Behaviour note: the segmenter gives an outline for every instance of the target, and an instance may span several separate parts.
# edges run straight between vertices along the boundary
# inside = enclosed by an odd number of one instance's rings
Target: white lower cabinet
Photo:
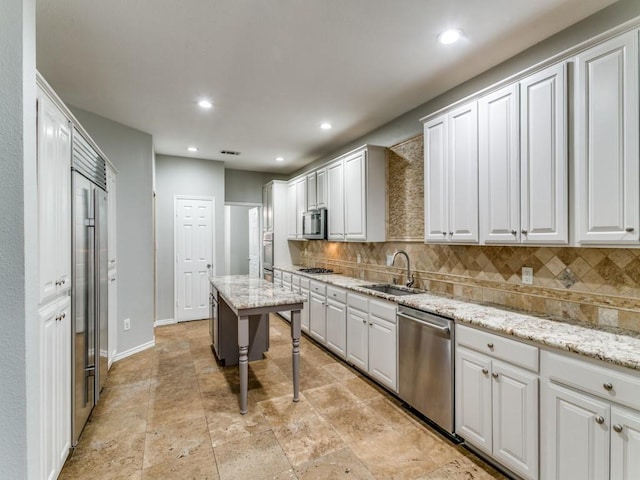
[[[526,479],[538,479],[538,399],[537,348],[482,331],[463,326],[456,325],[456,357],[455,362],[456,433],[472,445],[484,452],[515,473]],[[530,366],[531,372],[514,364]],[[513,358],[513,364],[508,361]]]
[[[326,342],[326,313],[325,302],[326,288],[323,283],[311,280],[310,285],[309,308],[309,330],[310,336],[324,345]]]
[[[309,301],[309,290],[310,282],[308,278],[299,277],[299,293],[305,297],[307,301],[303,305],[301,312],[301,328],[304,333],[309,333],[310,308]],[[294,280],[294,286],[296,283]]]
[[[57,478],[68,455],[71,443],[71,322],[70,297],[66,296],[40,309],[41,348],[40,375],[41,396],[40,400],[41,410],[41,478],[49,480]]]
[[[370,304],[369,322],[369,346],[368,371],[371,376],[394,391],[397,391],[397,327],[395,321],[395,312],[392,321],[383,318],[371,312],[371,306]],[[370,303],[377,302],[374,300],[370,300]]]
[[[541,477],[545,480],[628,480],[640,478],[640,378],[635,374],[614,370],[609,367],[550,352],[543,352],[541,366],[543,380],[541,392]]]
[[[340,357],[346,360],[347,340],[346,315],[346,291],[334,287],[328,286],[326,294],[326,346]]]
[[[363,371],[368,372],[368,299],[360,295],[348,293],[347,320],[347,361]]]

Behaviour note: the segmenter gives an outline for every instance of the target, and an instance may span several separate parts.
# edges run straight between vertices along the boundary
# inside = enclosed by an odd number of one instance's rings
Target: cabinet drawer
[[[303,277],[299,277],[300,285],[301,288],[308,290],[310,289],[310,279]]]
[[[273,272],[273,274],[274,278],[278,279],[282,279],[282,274],[283,272],[279,270],[274,269]]]
[[[356,294],[349,293],[347,297],[347,303],[350,307],[354,308],[363,312],[368,312],[368,298],[364,296]]]
[[[332,286],[327,286],[326,293],[327,299],[332,299],[336,301],[340,302],[344,304],[346,303],[346,295],[347,297],[346,291]]]
[[[635,409],[640,409],[640,374],[626,373],[610,368],[605,365],[601,366],[569,357],[564,355],[543,351],[541,357],[541,374],[554,382],[563,384],[608,400],[628,406]]]
[[[291,283],[292,281],[292,274],[288,272],[282,272],[282,276],[283,282]]]
[[[387,302],[378,300],[370,299],[369,302],[369,313],[379,318],[386,320],[395,324],[396,322],[396,316],[397,308],[395,303]]]
[[[493,334],[462,325],[456,324],[455,330],[456,344],[478,351],[495,358],[503,360],[515,365],[537,372],[539,368],[539,350],[536,346],[529,345]]]
[[[311,282],[310,280],[310,291],[320,295],[324,296],[326,291],[326,285],[323,283],[312,280]]]

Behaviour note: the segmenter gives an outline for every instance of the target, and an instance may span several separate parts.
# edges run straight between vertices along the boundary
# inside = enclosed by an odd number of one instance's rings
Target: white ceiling
[[[351,141],[606,6],[615,0],[188,0],[37,0],[37,68],[67,103],[152,134],[156,153],[222,160],[231,168],[288,173]],[[464,41],[446,47],[436,42],[436,34],[449,26],[463,29]],[[212,98],[214,109],[204,112],[195,105],[200,97]],[[330,121],[335,128],[326,132],[319,129],[321,121]],[[241,151],[237,158],[219,154],[222,149]],[[185,151],[188,144],[200,147],[196,155]],[[275,163],[275,156],[285,157],[285,162]]]

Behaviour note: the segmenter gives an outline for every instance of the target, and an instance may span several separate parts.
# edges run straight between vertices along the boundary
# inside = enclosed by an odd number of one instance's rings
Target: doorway
[[[259,277],[260,273],[260,230],[261,206],[252,204],[226,204],[225,209],[225,270],[230,275],[247,275]]]

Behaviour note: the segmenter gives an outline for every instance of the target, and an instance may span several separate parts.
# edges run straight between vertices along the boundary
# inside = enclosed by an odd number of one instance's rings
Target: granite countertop
[[[453,318],[457,322],[480,327],[510,336],[566,351],[574,352],[586,356],[631,369],[640,370],[640,337],[630,332],[612,328],[603,329],[586,325],[560,321],[512,311],[491,306],[472,303],[424,292],[411,295],[396,296],[361,288],[376,282],[357,279],[338,274],[310,274],[299,272],[299,265],[275,266],[275,268],[338,286],[346,289],[395,302],[399,304]]]
[[[304,296],[275,286],[271,283],[261,278],[251,277],[247,275],[210,276],[210,281],[232,310],[236,313],[240,310],[246,309],[289,305],[301,303],[308,301]]]

